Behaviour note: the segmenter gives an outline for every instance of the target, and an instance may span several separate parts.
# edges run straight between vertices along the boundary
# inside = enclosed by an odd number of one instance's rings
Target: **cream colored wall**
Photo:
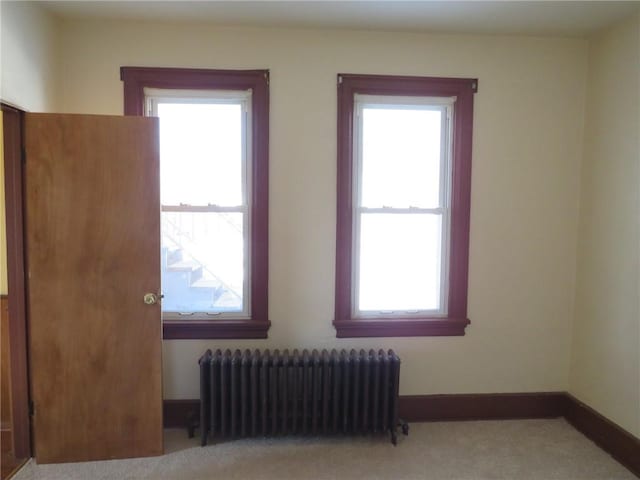
[[[403,360],[401,394],[546,391],[567,390],[571,324],[573,309],[579,183],[587,43],[577,39],[438,35],[353,31],[301,30],[217,27],[202,25],[67,21],[62,29],[61,109],[67,113],[122,114],[122,86],[118,72],[122,65],[238,69],[271,69],[270,201],[270,318],[273,324],[267,341],[164,341],[164,382],[166,398],[197,398],[197,357],[208,347],[250,348],[317,347],[389,347],[398,350]],[[334,289],[336,164],[336,76],[337,72],[479,77],[479,91],[475,99],[475,112],[469,304],[470,326],[465,337],[441,338],[336,339],[333,327]]]
[[[640,270],[639,256],[640,240],[640,14],[590,41],[585,139],[585,153],[582,182],[576,305],[576,317],[574,322],[570,388],[572,394],[640,438]]]
[[[55,111],[56,86],[58,50],[57,45],[58,38],[56,21],[40,7],[30,2],[20,2],[3,0],[0,5],[0,100],[28,111]]]
[[[2,1],[0,3],[0,100],[27,111],[55,111],[57,68],[58,40],[56,21],[40,7],[29,2]],[[4,162],[0,159],[0,294],[7,294],[6,238],[5,205],[3,172]]]

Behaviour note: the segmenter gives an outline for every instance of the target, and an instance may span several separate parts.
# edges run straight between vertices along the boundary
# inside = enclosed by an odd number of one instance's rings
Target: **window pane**
[[[382,108],[364,108],[362,113],[362,206],[369,207],[389,206],[394,207],[416,207],[431,208],[440,206],[440,152],[442,111],[419,108],[401,109],[396,107]]]
[[[213,204],[225,206],[235,206],[242,205],[242,104],[170,103],[159,103],[157,108],[160,121],[161,194],[163,205],[177,205],[181,203],[193,205],[202,205]]]
[[[239,312],[243,310],[244,253],[243,246],[243,213],[222,213],[162,212],[162,291],[164,295],[162,302],[163,311],[180,312]]]
[[[358,310],[363,311],[434,310],[440,310],[441,233],[442,223],[441,215],[427,214],[361,214],[361,220],[359,270],[359,287]]]

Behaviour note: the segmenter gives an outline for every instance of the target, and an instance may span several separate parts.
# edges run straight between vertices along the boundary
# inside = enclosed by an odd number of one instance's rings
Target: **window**
[[[125,89],[125,114],[155,116],[160,118],[160,156],[161,186],[163,326],[164,338],[265,338],[270,324],[267,318],[268,160],[268,71],[232,71],[123,67],[121,73]]]
[[[478,80],[344,74],[338,76],[338,205],[335,326],[339,337],[462,335],[468,322],[466,309],[467,295],[473,97]]]

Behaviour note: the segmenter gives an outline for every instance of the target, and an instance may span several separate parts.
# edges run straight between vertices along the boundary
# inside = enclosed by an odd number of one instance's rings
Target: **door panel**
[[[158,293],[160,288],[159,156],[157,118],[45,114],[25,114],[26,175],[25,184],[30,359],[35,455],[39,463],[79,461],[158,455],[162,453],[161,316],[159,304],[147,305],[142,300],[146,292]]]

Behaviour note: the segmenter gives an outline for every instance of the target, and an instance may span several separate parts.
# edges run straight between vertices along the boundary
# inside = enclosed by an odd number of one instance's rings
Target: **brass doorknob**
[[[144,303],[148,305],[152,305],[157,303],[158,299],[157,295],[153,293],[146,293],[143,298]]]

